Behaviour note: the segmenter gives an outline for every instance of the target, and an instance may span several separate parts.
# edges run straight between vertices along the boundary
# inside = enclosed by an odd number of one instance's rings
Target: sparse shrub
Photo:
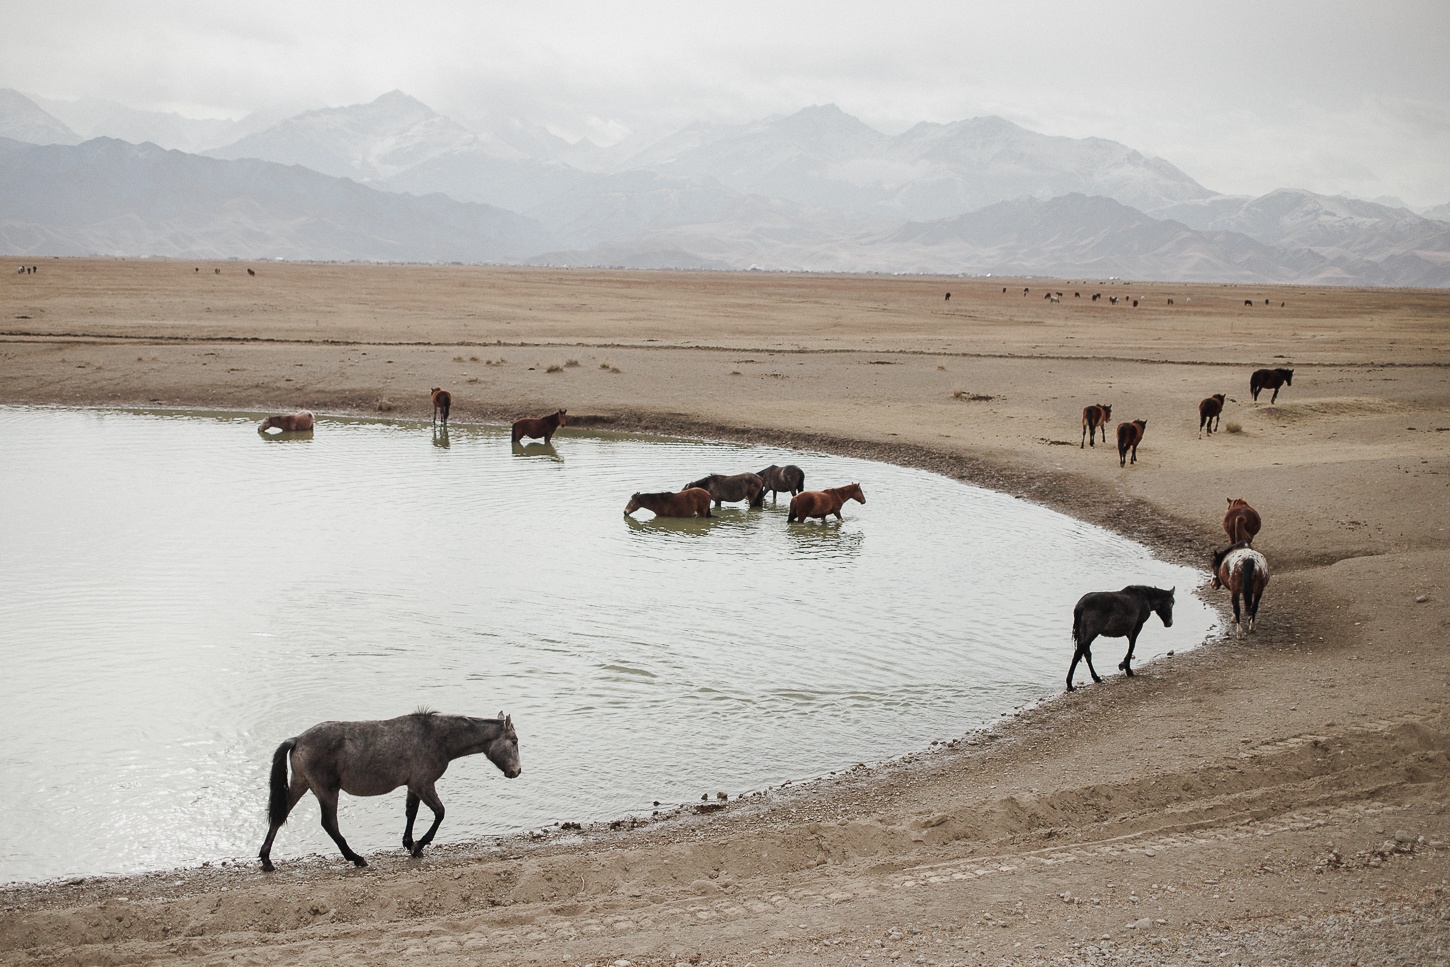
[[[742,376],[743,374],[738,370],[734,370],[729,374],[732,376]]]
[[[1242,425],[1236,422],[1230,422],[1224,427],[1228,433],[1235,434],[1242,433],[1243,429]]]
[[[580,366],[580,362],[576,359],[569,359],[564,363],[565,368],[575,368]]]
[[[464,357],[460,355],[457,355],[452,358],[453,362],[461,363],[465,361]]]
[[[396,410],[396,404],[391,400],[384,398],[379,398],[376,405],[379,412],[390,412]]]
[[[609,370],[611,367],[611,363],[607,361],[601,362],[599,368],[602,370]]]
[[[944,365],[940,365],[940,363],[937,367],[938,372],[939,371],[946,371],[946,366]]]
[[[966,401],[990,401],[995,398],[990,395],[974,393],[961,389],[953,391],[953,398]]]
[[[564,367],[558,364],[550,364],[546,369],[546,373],[559,373],[563,372]]]
[[[469,361],[474,362],[479,362],[480,358],[476,355],[472,355],[469,357]]]
[[[618,374],[622,372],[618,367],[610,365],[609,372],[612,374]]]

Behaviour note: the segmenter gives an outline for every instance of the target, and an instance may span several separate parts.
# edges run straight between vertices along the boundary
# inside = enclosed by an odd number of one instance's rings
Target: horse
[[[269,416],[259,425],[258,433],[265,433],[268,429],[276,428],[284,432],[311,432],[314,428],[314,415],[309,411],[304,410],[290,414]]]
[[[751,507],[763,507],[764,484],[761,477],[753,473],[744,473],[731,476],[712,474],[687,484],[681,490],[688,490],[694,488],[704,489],[709,493],[716,507],[721,506],[722,501],[732,501],[746,500]]]
[[[649,510],[659,517],[690,517],[697,516],[707,518],[712,516],[710,512],[711,494],[705,489],[692,487],[679,492],[634,493],[624,511],[626,517],[641,508]]]
[[[1120,466],[1126,466],[1130,448],[1132,456],[1131,462],[1136,464],[1136,450],[1143,437],[1146,426],[1146,420],[1135,420],[1129,423],[1119,423],[1117,430],[1117,442],[1120,459]]]
[[[451,407],[451,393],[438,387],[433,387],[430,392],[433,408],[433,422],[438,424],[440,412],[442,417],[442,423],[446,428]]]
[[[771,465],[758,473],[762,481],[762,501],[765,491],[770,490],[773,500],[780,491],[789,491],[792,497],[804,490],[804,473],[798,466],[794,465],[779,466]]]
[[[1091,445],[1095,446],[1094,440],[1100,427],[1102,437],[1106,443],[1106,424],[1111,416],[1112,404],[1093,404],[1083,408],[1082,419],[1083,436]],[[1080,440],[1080,449],[1084,447]]]
[[[1261,528],[1261,517],[1243,498],[1227,498],[1228,507],[1223,522],[1223,527],[1231,544],[1249,546]]]
[[[1202,400],[1199,405],[1198,410],[1200,419],[1199,434],[1201,439],[1206,425],[1210,436],[1214,431],[1221,419],[1222,408],[1226,398],[1225,394],[1215,394]]]
[[[1274,369],[1261,369],[1254,372],[1251,377],[1250,387],[1253,399],[1256,403],[1261,390],[1268,388],[1274,390],[1271,400],[1271,404],[1276,401],[1278,392],[1281,386],[1292,385],[1293,369],[1276,368]]]
[[[483,718],[442,714],[424,709],[389,720],[323,722],[281,743],[275,751],[270,775],[269,830],[259,853],[263,870],[274,871],[269,852],[277,832],[297,803],[310,789],[320,802],[322,826],[346,858],[361,868],[368,862],[350,848],[336,824],[339,791],[358,796],[383,795],[403,785],[408,788],[403,846],[416,858],[432,840],[444,817],[444,807],[434,787],[452,759],[483,752],[510,780],[522,774],[517,736],[510,716]],[[412,835],[419,802],[427,803],[435,816],[431,828],[415,843]],[[289,756],[292,770],[290,785],[288,779]]]
[[[792,497],[787,523],[804,522],[810,517],[819,517],[823,524],[827,516],[833,513],[842,521],[841,508],[848,499],[854,499],[864,505],[865,499],[859,483],[853,483],[845,486],[819,491],[802,492]]]
[[[251,268],[247,268],[247,274],[254,277],[257,273]]]
[[[1213,552],[1212,563],[1214,575],[1211,584],[1213,588],[1225,587],[1231,592],[1234,615],[1234,630],[1236,637],[1243,637],[1244,631],[1240,607],[1240,598],[1247,613],[1247,631],[1251,633],[1255,630],[1256,618],[1261,599],[1270,577],[1268,565],[1264,556],[1244,543],[1237,543],[1227,548]]]
[[[546,444],[550,443],[552,435],[558,427],[566,424],[565,415],[567,410],[561,409],[551,415],[539,418],[526,418],[515,421],[512,426],[512,443],[517,444],[523,438],[542,438]]]
[[[1094,683],[1102,682],[1093,665],[1090,647],[1097,637],[1127,637],[1128,649],[1118,668],[1133,677],[1131,662],[1137,638],[1151,614],[1157,613],[1165,628],[1173,626],[1172,610],[1176,588],[1167,590],[1141,585],[1130,585],[1117,592],[1091,592],[1082,596],[1074,607],[1072,632],[1074,644],[1074,653],[1067,677],[1067,691],[1074,691],[1073,675],[1080,660],[1085,659]]]

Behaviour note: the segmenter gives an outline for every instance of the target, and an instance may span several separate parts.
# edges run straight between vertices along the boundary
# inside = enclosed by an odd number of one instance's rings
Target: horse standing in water
[[[520,419],[512,424],[512,443],[518,444],[522,438],[542,438],[546,445],[550,443],[552,435],[558,427],[566,424],[565,415],[567,410],[561,409],[546,417]]]
[[[1276,401],[1278,392],[1281,386],[1292,385],[1293,369],[1277,368],[1275,369],[1259,369],[1252,374],[1250,387],[1253,399],[1256,403],[1260,392],[1264,389],[1273,389],[1271,404]]]
[[[746,500],[751,507],[763,507],[764,484],[760,476],[753,473],[745,473],[730,476],[713,474],[687,484],[682,490],[697,488],[706,490],[712,498],[716,507],[720,507],[723,501],[735,501]]]
[[[1128,462],[1128,454],[1131,449],[1132,456],[1131,463],[1136,464],[1136,449],[1142,440],[1146,426],[1146,420],[1135,420],[1129,423],[1119,423],[1117,430],[1117,442],[1120,459],[1120,466],[1126,466]]]
[[[1223,523],[1223,527],[1231,543],[1236,544],[1251,545],[1254,538],[1261,529],[1261,518],[1257,511],[1242,498],[1227,498],[1228,506]]]
[[[854,499],[864,505],[865,497],[858,482],[844,486],[820,491],[803,492],[794,496],[791,501],[788,517],[788,523],[799,521],[804,522],[810,517],[819,517],[823,524],[828,515],[833,513],[842,521],[841,508],[848,499]]]
[[[1244,544],[1235,544],[1226,549],[1214,552],[1212,560],[1214,576],[1210,586],[1214,588],[1226,587],[1231,593],[1234,616],[1234,631],[1237,638],[1245,633],[1239,604],[1242,597],[1243,610],[1247,612],[1247,631],[1251,633],[1255,630],[1256,616],[1262,596],[1270,577],[1267,561],[1261,553]]]
[[[1080,660],[1085,659],[1094,683],[1102,682],[1093,666],[1090,648],[1096,637],[1127,637],[1128,645],[1126,655],[1118,667],[1129,676],[1133,675],[1131,663],[1137,638],[1148,618],[1156,611],[1165,628],[1171,627],[1175,588],[1167,590],[1134,584],[1116,592],[1091,592],[1080,598],[1074,608],[1072,633],[1075,649],[1067,677],[1067,691],[1074,691],[1073,675]]]
[[[1202,400],[1199,405],[1199,437],[1202,438],[1205,427],[1210,435],[1214,432],[1217,426],[1221,421],[1221,413],[1226,398],[1225,394],[1215,394]]]
[[[641,508],[649,510],[659,517],[691,517],[696,516],[707,518],[712,516],[710,512],[711,496],[708,490],[692,487],[680,492],[634,493],[624,511],[625,515],[629,515]]]
[[[275,428],[285,432],[309,432],[313,430],[315,421],[313,413],[305,410],[290,414],[269,416],[259,425],[258,433],[264,433],[269,429]]]
[[[804,490],[804,473],[797,465],[776,466],[772,465],[762,470],[759,474],[763,484],[762,499],[766,490],[770,491],[773,501],[780,491],[789,491],[792,497]]]
[[[451,407],[451,392],[435,387],[430,391],[433,408],[433,422],[437,425],[441,412],[442,423],[446,428]]]
[[[259,854],[264,871],[274,870],[269,853],[277,832],[301,797],[311,790],[320,802],[322,825],[346,859],[363,868],[368,862],[349,847],[336,824],[339,791],[358,796],[378,796],[405,785],[408,789],[403,846],[417,858],[433,838],[444,817],[444,808],[434,787],[451,760],[482,752],[510,779],[521,774],[517,736],[509,715],[491,719],[449,715],[422,710],[395,719],[346,722],[326,721],[282,742],[274,753],[270,781],[269,810],[270,827]],[[429,804],[435,819],[427,832],[415,843],[412,836],[419,801]],[[289,755],[292,768],[290,786],[288,780]]]
[[[1102,437],[1106,443],[1106,425],[1111,416],[1112,404],[1093,404],[1084,408],[1082,412],[1082,420],[1083,436],[1089,444],[1095,446],[1093,439],[1100,428]],[[1083,448],[1081,441],[1079,449]]]

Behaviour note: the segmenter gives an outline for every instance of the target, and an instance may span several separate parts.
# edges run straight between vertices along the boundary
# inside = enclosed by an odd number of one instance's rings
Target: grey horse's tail
[[[288,756],[296,744],[296,738],[289,738],[280,744],[274,754],[270,778],[269,819],[274,826],[280,825],[286,821],[289,812],[288,795],[289,790],[288,775]]]

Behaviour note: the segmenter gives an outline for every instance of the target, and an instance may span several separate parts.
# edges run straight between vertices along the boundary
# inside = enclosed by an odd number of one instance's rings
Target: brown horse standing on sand
[[[512,443],[517,444],[523,438],[542,438],[545,444],[549,444],[552,436],[559,426],[565,425],[565,418],[566,410],[561,409],[546,417],[520,419],[512,424]]]
[[[1132,456],[1131,462],[1136,464],[1136,450],[1143,437],[1146,426],[1146,420],[1135,420],[1128,423],[1120,423],[1117,428],[1117,442],[1120,459],[1120,466],[1126,466],[1128,462],[1128,456],[1130,449]]]
[[[1214,588],[1226,587],[1231,593],[1234,615],[1234,632],[1237,637],[1242,637],[1245,630],[1240,608],[1240,598],[1247,613],[1247,631],[1251,633],[1255,630],[1256,618],[1261,598],[1270,576],[1267,561],[1261,553],[1243,544],[1235,544],[1226,549],[1214,552],[1212,560],[1214,577],[1210,585]]]
[[[1214,432],[1217,425],[1221,420],[1221,412],[1226,398],[1225,394],[1214,394],[1201,401],[1198,408],[1200,420],[1199,429],[1199,438],[1203,435],[1205,427],[1210,435]]]
[[[692,487],[680,492],[634,493],[624,511],[626,516],[641,508],[649,510],[659,517],[710,517],[711,494],[706,490]]]
[[[772,465],[759,472],[763,485],[762,498],[765,491],[770,490],[773,500],[780,491],[789,491],[792,497],[804,490],[804,473],[797,465],[776,466]]]
[[[687,484],[682,490],[694,488],[704,489],[711,495],[716,507],[721,506],[722,501],[737,501],[744,500],[752,507],[762,507],[764,486],[759,475],[752,473],[729,475],[713,474]]]
[[[1252,374],[1250,387],[1253,399],[1256,403],[1261,389],[1273,389],[1271,404],[1276,401],[1278,392],[1281,386],[1292,385],[1293,369],[1278,368],[1274,369],[1259,369]]]
[[[433,423],[438,423],[441,412],[443,426],[447,426],[451,404],[451,393],[435,386],[430,392],[433,406]]]
[[[858,482],[844,486],[820,491],[811,491],[799,493],[792,498],[788,518],[788,523],[799,521],[804,522],[811,517],[818,517],[824,523],[827,516],[833,513],[842,521],[841,508],[848,499],[854,499],[864,505],[865,497]]]
[[[1111,416],[1112,404],[1093,404],[1084,408],[1082,412],[1082,420],[1083,436],[1089,444],[1095,446],[1093,439],[1100,427],[1102,436],[1106,443],[1106,425]],[[1081,441],[1079,449],[1083,448]]]
[[[1261,518],[1257,511],[1248,504],[1244,498],[1226,498],[1229,506],[1222,524],[1231,544],[1249,546],[1261,528]]]
[[[260,424],[258,432],[263,433],[272,428],[276,428],[284,432],[308,432],[314,429],[314,416],[312,412],[303,410],[290,414],[269,416]]]

